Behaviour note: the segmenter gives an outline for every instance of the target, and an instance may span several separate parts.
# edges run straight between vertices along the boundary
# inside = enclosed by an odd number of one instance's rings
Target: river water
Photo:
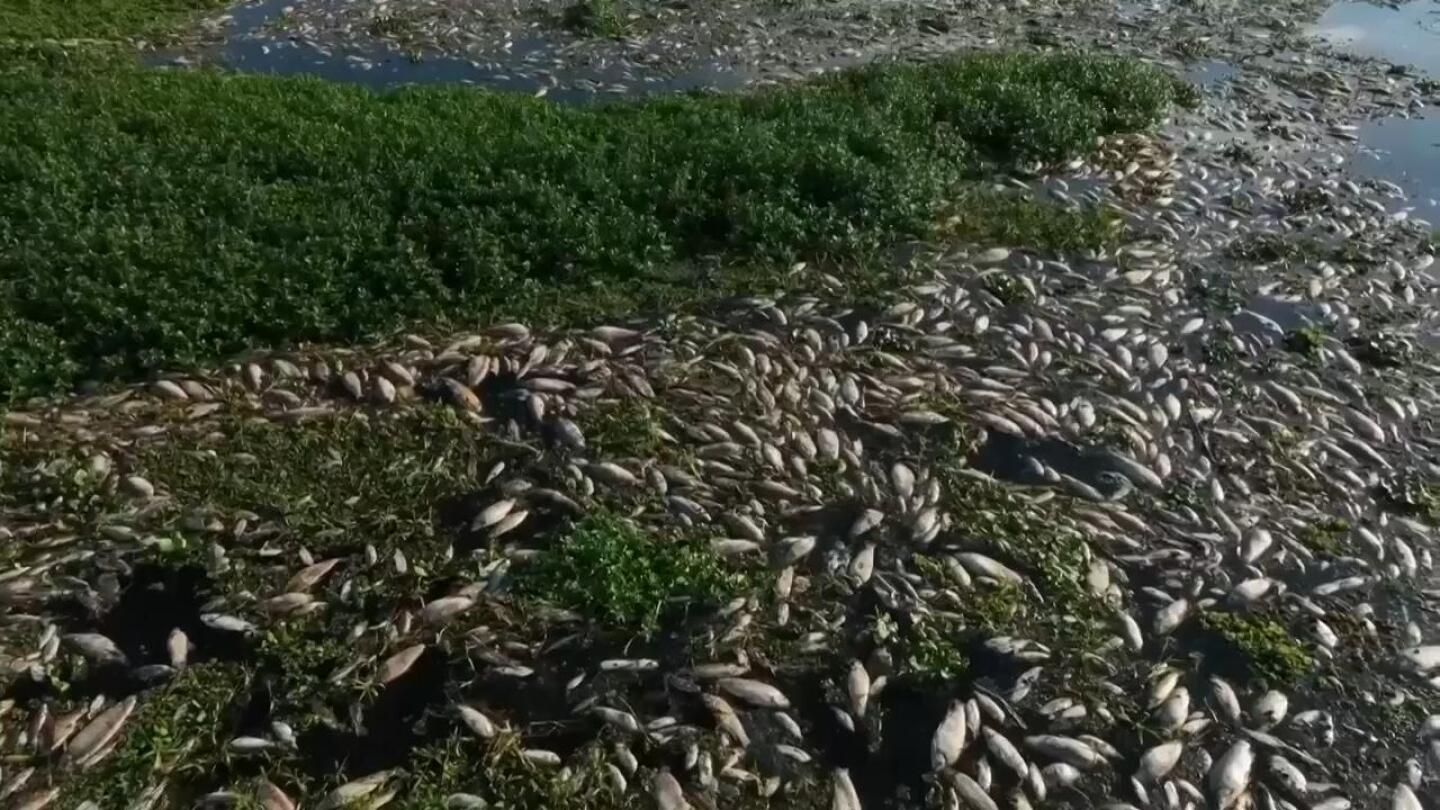
[[[1312,28],[1316,37],[1357,55],[1382,59],[1440,81],[1440,3],[1435,0],[1416,0],[1394,6],[1367,2],[1340,2],[1332,6]],[[1404,187],[1417,211],[1431,219],[1440,203],[1440,111],[1430,110],[1427,115],[1411,118],[1391,117],[1367,123],[1360,132],[1359,147],[1351,165],[1358,176],[1382,178]]]

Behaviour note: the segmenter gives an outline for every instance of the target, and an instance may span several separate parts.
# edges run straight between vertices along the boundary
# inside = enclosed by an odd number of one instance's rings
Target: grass
[[[212,513],[251,511],[277,523],[288,537],[298,539],[319,556],[334,548],[374,544],[383,556],[399,547],[414,563],[441,556],[452,539],[442,535],[437,512],[447,500],[473,491],[492,463],[480,437],[444,409],[419,409],[393,417],[341,418],[289,426],[239,421],[224,426],[224,439],[208,444],[169,442],[141,451],[137,461],[142,474],[180,503]],[[186,550],[203,555],[205,542],[194,542]]]
[[[899,237],[929,235],[964,183],[990,160],[1052,159],[1084,150],[1103,134],[1145,128],[1178,96],[1176,82],[1152,66],[1076,55],[978,55],[930,65],[882,65],[755,95],[681,97],[581,109],[462,88],[418,88],[382,95],[316,80],[151,71],[113,60],[48,52],[0,69],[0,280],[0,397],[52,391],[85,379],[132,375],[156,367],[209,361],[249,345],[364,340],[423,320],[438,327],[501,318],[552,324],[670,310],[729,294],[774,291],[764,272],[779,260],[861,257]],[[1052,214],[1050,208],[1016,201],[997,211],[961,210],[950,229],[1015,244],[1037,237],[1077,246],[1102,236],[1101,216]],[[713,255],[724,259],[709,273],[693,269]]]
[[[582,520],[556,545],[518,571],[516,586],[520,594],[563,607],[614,628],[654,632],[664,615],[678,610],[718,605],[739,589],[742,577],[727,572],[718,558],[694,538],[648,534],[620,517],[598,512]]]
[[[234,724],[248,697],[249,672],[238,664],[218,663],[197,664],[178,675],[173,683],[143,695],[122,733],[123,738],[111,755],[96,766],[68,782],[60,806],[69,808],[90,799],[105,806],[127,806],[152,785],[168,784],[167,792],[184,794],[210,783],[223,768],[226,756],[224,748]]]
[[[0,0],[0,42],[30,42],[49,39],[57,40],[86,39],[98,40],[159,35],[199,11],[223,7],[226,3],[221,0]]]
[[[1313,660],[1291,632],[1274,620],[1267,617],[1210,611],[1201,615],[1201,626],[1220,642],[1224,651],[1221,655],[1225,661],[1240,661],[1250,676],[1264,678],[1272,687],[1296,683],[1312,670]]]
[[[627,397],[598,403],[583,413],[579,423],[586,438],[587,447],[601,458],[629,457],[649,460],[660,457],[667,443],[662,432],[664,428],[659,422],[656,409],[640,397]]]
[[[604,750],[594,745],[577,753],[570,763],[573,779],[557,779],[553,770],[530,764],[521,755],[522,741],[517,734],[505,734],[488,744],[483,752],[476,752],[477,740],[463,736],[451,737],[424,747],[413,753],[409,770],[410,782],[393,806],[400,810],[428,810],[445,806],[445,799],[457,792],[481,797],[488,807],[497,810],[523,810],[527,808],[552,808],[556,810],[619,810],[627,806],[627,798],[615,790],[604,773]]]

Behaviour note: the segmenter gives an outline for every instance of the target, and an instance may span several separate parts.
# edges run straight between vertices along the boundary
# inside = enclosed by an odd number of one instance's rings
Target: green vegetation
[[[1284,346],[1289,351],[1309,357],[1316,357],[1323,345],[1325,334],[1323,330],[1313,326],[1305,326],[1289,332],[1284,336]]]
[[[199,11],[218,8],[226,4],[221,0],[0,0],[0,44],[48,39],[115,39],[158,35]]]
[[[153,785],[168,784],[168,790],[186,794],[185,785],[206,787],[221,769],[226,757],[224,747],[247,697],[250,673],[240,665],[228,663],[201,663],[185,670],[169,685],[142,695],[133,716],[128,720],[117,748],[100,764],[67,783],[61,806],[70,808],[90,799],[105,806],[128,806]]]
[[[727,572],[718,558],[694,537],[647,534],[620,517],[602,513],[586,517],[557,544],[518,571],[516,587],[520,594],[560,606],[616,628],[652,632],[665,613],[681,609],[720,604],[739,588],[742,577]]]
[[[1310,550],[1320,554],[1337,555],[1343,552],[1343,539],[1351,529],[1350,522],[1342,518],[1329,517],[1312,523],[1302,528],[1297,534],[1297,539]]]
[[[630,457],[649,460],[659,458],[666,445],[662,426],[659,422],[655,411],[645,400],[638,397],[627,397],[619,399],[604,401],[583,412],[579,423],[586,438],[587,447],[602,458]]]
[[[458,792],[478,796],[493,810],[525,810],[529,808],[544,808],[558,810],[620,810],[628,805],[627,798],[618,792],[606,775],[604,750],[596,745],[578,753],[568,762],[574,778],[557,780],[554,769],[527,762],[521,754],[522,742],[517,734],[504,734],[486,746],[482,754],[474,749],[481,744],[469,735],[454,736],[416,750],[410,757],[410,783],[392,806],[404,810],[427,810],[444,806],[446,797]]]
[[[901,664],[906,674],[924,681],[951,682],[967,674],[970,666],[969,658],[961,644],[961,635],[964,629],[938,619],[923,619],[915,624],[903,639],[901,646]]]
[[[1244,662],[1250,677],[1262,677],[1273,686],[1291,684],[1306,676],[1312,668],[1312,659],[1292,633],[1275,620],[1266,617],[1209,611],[1201,615],[1201,626],[1216,637],[1226,649],[1225,655],[1236,656]]]
[[[744,95],[680,97],[580,109],[463,88],[418,88],[382,95],[316,80],[148,71],[113,59],[50,53],[0,69],[0,283],[0,397],[52,390],[81,379],[210,360],[248,345],[313,340],[361,340],[421,320],[442,327],[462,321],[520,318],[542,323],[680,308],[732,293],[774,291],[760,269],[799,257],[861,257],[900,236],[929,234],[959,184],[990,160],[1051,159],[1085,149],[1101,134],[1145,128],[1177,97],[1177,83],[1155,67],[1073,55],[983,55],[934,64],[874,66],[798,86]],[[1102,214],[1058,214],[1032,203],[1013,202],[991,211],[961,210],[948,229],[1014,243],[1042,240],[1078,246],[1103,236]],[[718,254],[726,260],[706,274],[692,270],[696,259]]]
[[[1036,587],[1054,612],[1100,615],[1100,601],[1091,593],[1085,578],[1090,567],[1083,535],[1068,525],[1050,504],[1037,505],[1024,502],[1020,495],[1004,487],[963,477],[942,469],[949,512],[958,518],[954,530],[967,540],[986,543],[994,556],[1015,566],[1036,580]]]
[[[583,36],[618,38],[625,35],[629,27],[623,3],[618,0],[579,0],[565,8],[562,14],[562,24],[573,32]]]
[[[275,521],[319,556],[330,547],[373,543],[382,554],[400,547],[413,562],[442,555],[450,541],[440,536],[437,512],[446,499],[471,492],[492,464],[477,432],[463,425],[448,408],[421,408],[396,415],[352,416],[285,426],[261,422],[237,422],[227,425],[224,438],[210,444],[163,443],[144,450],[137,459],[142,474],[185,506],[222,514],[245,509]],[[203,554],[205,543],[192,543],[185,553]]]

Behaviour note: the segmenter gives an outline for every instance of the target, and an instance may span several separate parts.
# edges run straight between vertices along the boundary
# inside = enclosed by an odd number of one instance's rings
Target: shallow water
[[[1421,215],[1433,222],[1440,211],[1440,111],[1433,111],[1427,116],[1416,118],[1389,118],[1367,123],[1361,130],[1361,148],[1352,160],[1351,171],[1357,175],[1388,180],[1402,186],[1410,196],[1409,204]]]
[[[1315,25],[1313,33],[1320,38],[1362,55],[1378,58],[1400,65],[1408,65],[1433,76],[1440,76],[1440,0],[1417,0],[1394,7],[1376,3],[1348,1],[1334,4]]]
[[[1191,66],[1182,73],[1182,78],[1192,83],[1205,87],[1212,87],[1233,79],[1239,71],[1238,67],[1228,62],[1220,60],[1207,60]]]
[[[1312,29],[1315,36],[1355,54],[1406,66],[1432,77],[1440,78],[1440,0],[1417,0],[1395,6],[1349,0],[1332,5]],[[1360,142],[1350,168],[1357,177],[1384,179],[1401,186],[1411,198],[1410,203],[1420,215],[1433,220],[1440,198],[1440,114],[1435,113],[1415,119],[1389,118],[1367,124],[1360,133]]]
[[[331,46],[293,37],[272,27],[294,4],[293,0],[269,0],[233,7],[224,30],[224,41],[205,56],[208,60],[237,71],[280,76],[307,75],[332,81],[357,83],[380,91],[415,84],[456,83],[545,96],[568,104],[665,92],[735,89],[753,78],[744,72],[713,62],[678,75],[657,75],[616,59],[593,65],[563,57],[561,43],[540,34],[511,41],[484,60],[402,53],[379,42],[362,42]],[[157,64],[184,65],[191,60],[176,53],[161,53],[151,60]]]

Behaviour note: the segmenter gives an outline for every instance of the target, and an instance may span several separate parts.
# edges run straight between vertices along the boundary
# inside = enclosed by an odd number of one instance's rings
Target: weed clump
[[[662,617],[674,611],[721,603],[737,590],[742,578],[726,571],[719,559],[694,537],[652,534],[617,516],[602,513],[585,517],[564,538],[518,572],[516,587],[520,594],[562,607],[614,628],[650,633],[658,629]]]
[[[654,459],[659,457],[666,444],[665,432],[659,422],[654,409],[643,399],[636,396],[600,403],[584,413],[580,423],[589,448],[603,457],[627,457],[645,459]]]
[[[1313,552],[1331,555],[1340,555],[1343,551],[1343,538],[1351,529],[1350,522],[1342,518],[1332,517],[1316,521],[1302,528],[1297,534],[1297,539]]]
[[[619,0],[580,0],[563,9],[561,21],[565,28],[580,36],[617,38],[624,36],[629,28],[623,5]]]
[[[1292,331],[1286,334],[1284,340],[1284,346],[1289,351],[1312,358],[1318,356],[1324,340],[1324,332],[1317,327],[1307,326]]]
[[[1201,615],[1201,626],[1220,641],[1226,652],[1242,661],[1250,677],[1259,677],[1274,685],[1292,684],[1305,676],[1311,670],[1312,658],[1285,627],[1272,619],[1256,616],[1211,611]]]

